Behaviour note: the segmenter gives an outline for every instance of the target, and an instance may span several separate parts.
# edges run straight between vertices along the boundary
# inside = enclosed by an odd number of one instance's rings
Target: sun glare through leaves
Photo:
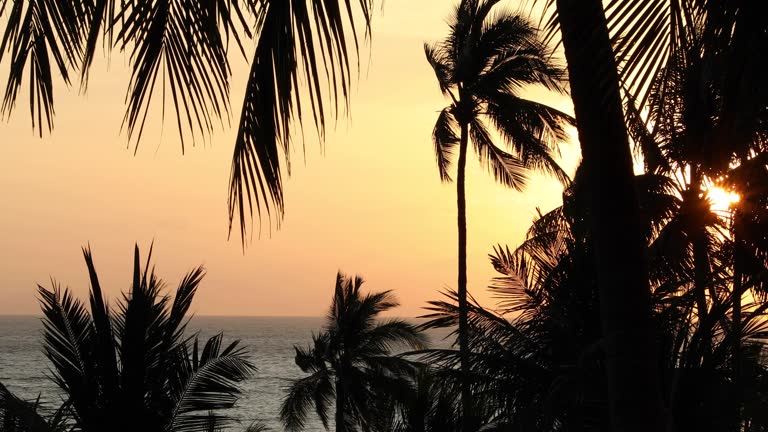
[[[740,198],[737,193],[729,191],[717,186],[713,186],[707,189],[706,193],[711,203],[711,208],[716,211],[726,211],[731,209],[733,205],[739,202]]]

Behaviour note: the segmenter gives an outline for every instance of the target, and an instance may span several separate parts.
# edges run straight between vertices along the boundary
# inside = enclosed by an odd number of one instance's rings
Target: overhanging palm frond
[[[652,0],[639,2],[630,0],[609,0],[603,3],[608,29],[619,69],[619,75],[625,89],[624,95],[626,101],[631,96],[640,111],[647,107],[650,89],[659,78],[659,71],[665,67],[670,57],[691,43],[691,30],[710,26],[709,22],[718,20],[711,20],[707,16],[724,17],[738,8],[726,1],[714,0]],[[547,28],[547,41],[558,40],[559,18],[555,0],[543,0],[545,13],[541,23]]]
[[[8,2],[5,0],[0,3],[0,17],[7,21],[0,45],[0,62],[6,55],[10,55],[10,71],[2,105],[2,113],[9,116],[13,110],[25,73],[28,73],[30,111],[33,129],[37,129],[41,137],[45,126],[50,131],[53,127],[54,101],[53,76],[54,70],[62,78],[65,84],[70,85],[70,71],[78,67],[82,49],[79,34],[85,15],[84,4],[77,1],[37,0],[21,1],[15,0],[7,10]]]
[[[303,109],[308,107],[312,114],[314,125],[322,141],[329,109],[338,116],[340,105],[347,109],[352,76],[350,60],[358,51],[359,36],[354,15],[353,2],[362,13],[366,38],[369,33],[373,0],[343,1],[338,0],[314,1],[297,0],[275,1],[254,1],[260,36],[252,64],[240,118],[230,181],[229,202],[230,230],[236,219],[239,223],[241,238],[245,243],[248,218],[252,221],[254,210],[259,218],[265,215],[279,224],[284,210],[281,169],[281,161],[285,162],[286,173],[290,174],[291,136],[293,121],[301,124]],[[302,96],[304,90],[298,85],[301,78],[306,84],[307,96]],[[354,50],[347,46],[349,40],[354,41]],[[323,88],[327,85],[331,88],[327,93]],[[304,101],[308,95],[309,105]]]
[[[128,105],[124,120],[129,139],[135,136],[137,149],[151,105],[156,86],[162,86],[162,110],[167,97],[171,98],[175,109],[176,120],[183,153],[185,145],[186,130],[190,130],[193,144],[199,133],[202,138],[207,137],[214,128],[216,120],[229,115],[229,85],[230,69],[227,57],[227,36],[234,25],[230,12],[230,6],[236,15],[240,15],[238,3],[225,0],[202,2],[191,0],[162,0],[154,2],[123,2],[113,22],[108,28],[111,32],[111,25],[120,25],[115,39],[122,49],[131,49],[132,73],[126,98]],[[86,61],[90,61],[94,41],[92,33],[89,37]],[[95,14],[93,24],[99,24]],[[92,32],[98,32],[98,27],[93,27]],[[111,13],[106,9],[103,14]],[[110,5],[98,5],[106,8]]]

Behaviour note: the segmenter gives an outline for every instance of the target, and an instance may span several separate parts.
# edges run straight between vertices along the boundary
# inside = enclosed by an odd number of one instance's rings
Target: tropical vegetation
[[[284,213],[282,169],[290,173],[293,125],[309,115],[321,141],[325,134],[326,117],[339,115],[347,109],[360,42],[368,37],[374,5],[372,0],[341,1],[273,0],[150,0],[128,1],[102,0],[0,0],[0,20],[4,23],[0,45],[0,63],[7,59],[10,69],[1,111],[8,116],[14,109],[22,86],[27,85],[32,125],[40,135],[54,127],[54,77],[59,76],[67,87],[79,82],[81,89],[87,90],[89,74],[99,48],[127,54],[131,71],[126,93],[126,110],[122,124],[137,152],[148,118],[164,118],[166,102],[172,107],[183,153],[186,145],[207,140],[218,125],[231,120],[230,57],[239,53],[251,62],[234,145],[229,190],[229,231],[238,223],[242,242],[246,242],[249,218],[255,214],[278,224]],[[255,38],[255,51],[246,53],[246,42]],[[162,110],[152,111],[157,99],[162,98]],[[306,93],[298,85],[300,80],[306,85]]]
[[[407,377],[415,373],[415,365],[405,359],[393,355],[394,349],[426,349],[426,337],[415,327],[400,319],[383,319],[378,316],[399,305],[391,291],[361,293],[363,281],[359,275],[353,278],[337,273],[333,297],[323,330],[312,338],[314,342],[307,348],[296,347],[295,363],[308,376],[291,382],[281,408],[280,417],[288,431],[302,430],[312,407],[323,424],[328,430],[331,407],[336,409],[333,418],[336,432],[362,430],[387,430],[390,418],[388,400],[408,388]]]
[[[565,127],[573,122],[570,116],[551,107],[520,97],[521,89],[531,85],[539,85],[554,91],[565,92],[562,82],[566,72],[554,63],[551,52],[541,40],[536,29],[523,17],[504,10],[496,12],[492,1],[463,1],[457,6],[449,24],[451,32],[441,43],[425,46],[426,56],[436,75],[440,89],[452,102],[441,111],[433,131],[433,138],[440,177],[443,181],[452,181],[450,170],[458,146],[457,172],[456,176],[458,225],[458,260],[459,344],[462,354],[461,369],[467,375],[470,367],[467,319],[467,234],[465,181],[467,150],[470,140],[481,162],[501,184],[519,191],[524,189],[529,169],[541,170],[553,175],[566,185],[569,177],[556,161],[559,143],[567,139]],[[466,422],[472,422],[472,398],[468,379],[462,384],[462,405]],[[510,153],[496,146],[488,128],[487,123],[492,124],[502,137]]]
[[[49,419],[38,413],[36,406],[14,396],[4,387],[0,387],[0,430],[5,432],[74,430],[81,431],[157,431],[182,432],[220,430],[236,421],[225,411],[234,406],[241,392],[240,385],[257,371],[236,340],[224,346],[222,334],[211,337],[201,345],[198,337],[187,333],[188,312],[205,271],[199,266],[181,280],[172,299],[163,293],[164,284],[151,267],[151,248],[143,268],[138,247],[135,248],[131,288],[113,308],[106,301],[89,247],[83,251],[91,285],[88,306],[54,281],[49,289],[40,285],[39,293],[43,319],[43,350],[51,365],[51,377],[64,395],[64,403]]]
[[[458,283],[429,304],[421,326],[381,316],[398,305],[391,291],[363,293],[361,279],[338,274],[326,323],[308,347],[295,347],[295,363],[306,375],[287,384],[280,417],[287,430],[303,430],[313,411],[325,429],[375,431],[766,431],[768,427],[768,85],[762,77],[768,65],[768,26],[761,3],[718,0],[545,0],[540,30],[519,15],[500,9],[499,0],[460,0],[449,21],[449,36],[424,50],[449,105],[441,110],[432,133],[441,181],[450,181],[457,152]],[[227,113],[229,72],[225,40],[255,35],[258,40],[238,133],[230,197],[230,220],[244,221],[250,210],[283,213],[279,153],[288,154],[291,123],[299,119],[299,75],[307,81],[314,122],[321,134],[328,105],[343,104],[348,94],[350,71],[347,39],[358,42],[352,3],[329,0],[176,2],[170,1],[0,1],[0,16],[8,17],[0,52],[11,56],[12,70],[3,108],[12,109],[25,71],[31,71],[31,106],[36,127],[53,126],[52,65],[67,83],[75,71],[85,83],[98,41],[131,53],[133,67],[126,118],[129,136],[139,139],[157,76],[168,83],[181,133],[209,134],[214,121]],[[216,430],[230,425],[224,411],[236,402],[240,384],[256,370],[235,342],[223,349],[221,335],[208,339],[203,348],[185,332],[188,309],[203,273],[199,268],[184,277],[173,300],[161,294],[161,282],[135,254],[132,288],[112,311],[104,298],[89,250],[83,250],[91,281],[89,309],[59,285],[38,289],[44,317],[43,343],[56,383],[67,397],[59,409],[42,414],[36,401],[22,401],[0,384],[0,430]],[[520,245],[494,247],[489,258],[498,275],[487,288],[499,303],[482,306],[467,290],[465,183],[468,144],[497,181],[519,192],[533,170],[553,175],[563,186],[561,206],[538,214]],[[522,97],[529,84],[572,96],[574,117]],[[582,160],[572,176],[558,164],[558,148],[571,124],[577,128]],[[452,346],[427,347],[426,330],[449,328]],[[711,197],[718,188],[737,197],[727,208],[715,208]],[[368,35],[372,2],[361,0],[358,5]],[[559,67],[552,46],[562,47],[568,69]]]

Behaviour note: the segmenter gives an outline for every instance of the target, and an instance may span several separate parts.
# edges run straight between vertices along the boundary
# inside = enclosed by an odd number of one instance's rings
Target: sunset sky
[[[84,300],[89,285],[80,247],[90,243],[103,286],[112,300],[129,287],[134,242],[145,250],[155,240],[154,260],[159,274],[173,288],[186,271],[201,263],[208,271],[193,308],[198,315],[322,315],[327,309],[337,269],[363,275],[370,290],[395,289],[402,305],[395,313],[404,316],[417,316],[428,299],[438,299],[438,290],[456,286],[456,213],[455,184],[440,184],[430,134],[440,108],[446,105],[423,53],[423,42],[441,39],[448,31],[445,21],[455,2],[443,0],[389,0],[375,18],[372,43],[362,56],[363,69],[353,96],[351,119],[340,119],[336,129],[328,132],[324,154],[311,133],[306,133],[306,165],[299,144],[293,157],[293,175],[285,181],[286,215],[279,231],[265,232],[244,251],[236,234],[228,241],[227,189],[234,136],[248,68],[246,60],[233,56],[232,125],[218,129],[209,143],[200,143],[182,156],[173,121],[151,123],[135,156],[120,128],[128,79],[127,57],[118,52],[95,61],[87,94],[57,86],[55,130],[40,140],[31,128],[26,92],[21,95],[11,119],[0,124],[0,191],[0,314],[37,314],[36,284],[50,285],[50,277],[72,288]],[[485,289],[494,273],[487,256],[495,244],[518,245],[539,206],[544,212],[560,204],[560,187],[556,182],[537,176],[524,195],[498,186],[471,156],[467,178],[469,291],[485,305],[495,304]],[[572,112],[569,99],[532,89],[527,96]],[[578,157],[577,145],[563,146],[564,166],[572,173]],[[7,63],[3,62],[0,78],[5,86]]]

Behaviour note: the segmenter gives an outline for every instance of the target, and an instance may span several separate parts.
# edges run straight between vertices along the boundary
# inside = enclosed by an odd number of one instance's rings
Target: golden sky
[[[370,290],[394,289],[403,306],[395,312],[404,316],[419,315],[427,300],[438,298],[439,289],[456,286],[456,214],[455,185],[439,182],[430,135],[439,110],[446,105],[423,53],[422,42],[440,39],[448,30],[444,22],[454,2],[442,0],[386,0],[384,11],[375,18],[372,45],[362,58],[363,70],[352,100],[352,116],[328,133],[324,155],[308,133],[306,165],[299,146],[295,147],[293,176],[285,183],[286,213],[281,229],[254,241],[243,254],[239,238],[227,239],[227,188],[235,126],[218,129],[209,143],[200,143],[182,156],[172,121],[161,128],[157,120],[148,127],[136,157],[120,130],[128,75],[125,55],[113,53],[111,61],[96,59],[86,95],[57,86],[55,130],[40,140],[31,130],[26,94],[22,94],[11,120],[0,124],[0,191],[0,314],[37,314],[36,283],[49,285],[51,276],[85,300],[89,282],[79,247],[90,242],[102,284],[112,300],[129,287],[134,242],[146,249],[154,239],[157,270],[172,288],[194,265],[203,264],[208,272],[192,309],[199,315],[322,315],[328,306],[337,270],[363,275]],[[545,211],[560,204],[560,188],[555,181],[536,176],[525,195],[502,188],[470,156],[467,183],[469,291],[487,305],[495,304],[485,289],[494,273],[487,256],[496,243],[518,245],[539,206]],[[236,117],[239,112],[248,65],[238,57],[233,62],[232,106]],[[528,96],[572,112],[569,99],[533,91]],[[579,154],[576,144],[563,146],[564,164],[571,171]]]

